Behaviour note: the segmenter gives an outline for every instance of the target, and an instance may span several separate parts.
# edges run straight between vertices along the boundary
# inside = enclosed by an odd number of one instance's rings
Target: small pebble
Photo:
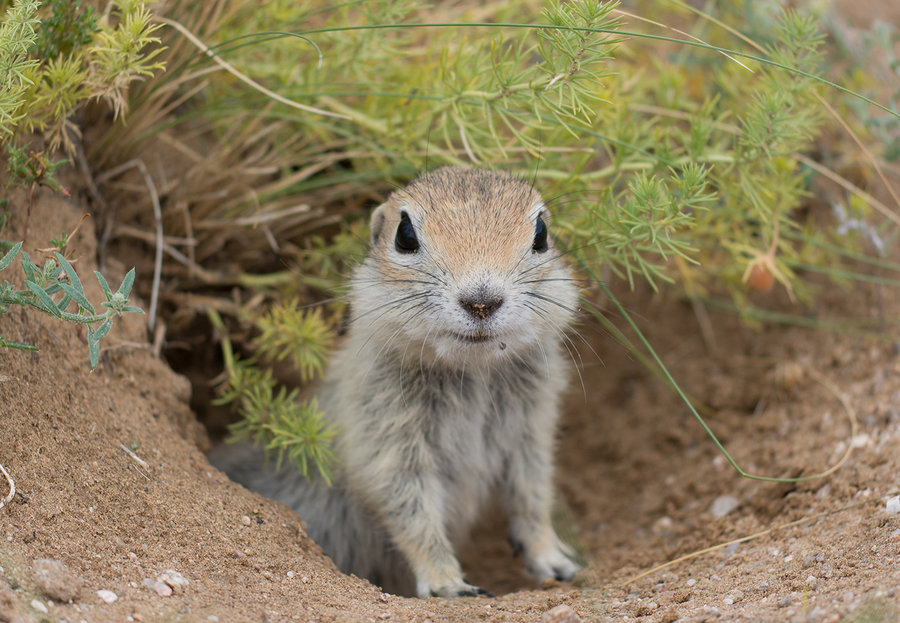
[[[779,599],[777,603],[777,607],[781,608],[785,608],[791,604],[791,597],[790,595],[786,595]]]
[[[811,575],[807,577],[805,584],[809,589],[813,590],[817,588],[818,584],[818,579],[815,575]]]
[[[724,495],[716,498],[711,504],[709,508],[709,511],[713,516],[721,518],[727,515],[737,507],[739,503],[737,499],[733,496],[728,495]]]
[[[691,578],[686,581],[686,585],[690,587],[696,585],[697,581],[695,578]]]
[[[250,526],[251,524],[251,520],[249,516],[245,515],[246,516],[242,516],[241,521],[245,526]]]
[[[207,618],[207,620],[214,622],[214,623],[219,621],[219,617],[216,615],[209,615]]]
[[[50,559],[36,559],[32,566],[34,582],[43,594],[52,599],[62,602],[67,602],[76,598],[81,590],[83,583],[82,579],[75,575],[68,567],[58,560]]]
[[[293,578],[295,574],[295,572],[291,570],[287,572],[287,577],[289,578]]]
[[[39,600],[33,599],[30,604],[33,609],[43,613],[47,614],[49,611],[46,605]]]
[[[182,575],[178,572],[173,570],[166,570],[155,579],[156,580],[169,586],[174,592],[182,592],[185,587],[189,584],[189,581]]]
[[[888,499],[886,503],[885,509],[888,514],[897,514],[900,510],[900,496],[895,496]]]
[[[581,619],[575,612],[571,606],[565,604],[561,604],[544,612],[541,617],[541,623],[581,623]]]
[[[97,591],[97,595],[105,602],[110,604],[115,602],[119,597],[113,592],[109,590],[102,589]]]
[[[744,597],[744,593],[740,589],[736,589],[729,592],[726,597],[731,599],[733,603],[740,602]]]
[[[663,516],[655,521],[651,529],[651,530],[656,536],[667,537],[671,535],[672,530],[674,523],[672,519],[667,516]]]
[[[387,603],[388,601],[388,595],[385,593],[381,593],[378,598],[380,602]]]
[[[160,581],[158,581],[153,584],[153,588],[156,593],[160,596],[164,597],[168,597],[172,595],[174,591],[172,587],[165,583]]]

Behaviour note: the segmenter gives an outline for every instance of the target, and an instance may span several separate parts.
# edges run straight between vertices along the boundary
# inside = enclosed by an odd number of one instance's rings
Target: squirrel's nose
[[[481,295],[468,298],[460,298],[459,302],[462,308],[471,316],[477,320],[485,320],[496,312],[503,304],[503,298],[497,296],[487,295]]]

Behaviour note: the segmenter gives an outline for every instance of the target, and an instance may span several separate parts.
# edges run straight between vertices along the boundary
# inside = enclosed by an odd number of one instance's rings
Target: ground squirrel
[[[548,234],[549,215],[540,194],[528,183],[507,173],[474,168],[446,167],[423,174],[405,188],[394,192],[371,216],[371,251],[352,276],[350,295],[351,320],[345,342],[335,354],[318,397],[320,407],[339,430],[335,443],[337,480],[331,488],[318,477],[309,482],[288,465],[276,474],[264,466],[260,452],[246,446],[221,448],[214,460],[236,481],[293,507],[307,524],[309,533],[343,571],[367,578],[388,590],[421,596],[468,596],[486,593],[465,581],[453,547],[467,535],[485,502],[494,495],[509,514],[509,539],[536,578],[571,580],[578,569],[551,525],[553,448],[560,392],[567,383],[567,361],[561,345],[577,304],[577,287]]]

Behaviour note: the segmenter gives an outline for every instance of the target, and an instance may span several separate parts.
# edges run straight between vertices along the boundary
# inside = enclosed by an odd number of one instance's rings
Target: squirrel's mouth
[[[455,338],[461,341],[471,343],[481,343],[489,341],[495,337],[491,334],[482,332],[474,332],[472,333],[467,333],[463,334],[459,333],[451,333]]]

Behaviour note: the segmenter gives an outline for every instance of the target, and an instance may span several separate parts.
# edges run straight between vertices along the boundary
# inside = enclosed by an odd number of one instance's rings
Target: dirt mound
[[[751,472],[772,475],[812,474],[838,462],[850,445],[852,452],[840,469],[826,478],[795,485],[755,482],[737,477],[673,393],[610,339],[584,325],[578,377],[574,378],[559,441],[558,491],[589,567],[573,585],[535,588],[506,544],[502,519],[488,516],[463,558],[471,581],[501,594],[497,599],[418,600],[385,595],[367,582],[340,574],[305,535],[301,521],[287,509],[231,483],[205,460],[206,435],[188,408],[190,385],[148,351],[142,317],[126,318],[105,341],[99,368],[89,371],[84,331],[17,309],[0,318],[0,335],[40,346],[40,353],[0,350],[0,461],[15,481],[18,494],[0,513],[0,621],[283,621],[535,621],[557,604],[568,604],[584,619],[604,621],[837,621],[850,611],[874,621],[896,621],[900,570],[900,515],[885,500],[900,489],[900,361],[895,344],[784,328],[750,332],[730,316],[712,317],[715,345],[702,341],[693,311],[678,301],[635,295],[628,306],[639,310],[649,337],[741,465]],[[27,251],[76,224],[81,211],[69,202],[41,193],[33,216]],[[96,243],[86,232],[72,242],[80,257],[77,265],[93,301],[101,296],[90,275]],[[774,528],[771,532],[671,566],[626,585],[638,573],[693,551]],[[900,300],[854,293],[857,312],[897,316]],[[72,574],[46,578],[50,567],[39,559],[59,560]],[[4,237],[24,231],[23,211],[16,210]],[[57,603],[49,593],[67,596],[66,589],[77,595],[71,603]],[[111,266],[108,278],[115,283],[127,268]],[[13,192],[10,203],[21,206],[23,197]]]

